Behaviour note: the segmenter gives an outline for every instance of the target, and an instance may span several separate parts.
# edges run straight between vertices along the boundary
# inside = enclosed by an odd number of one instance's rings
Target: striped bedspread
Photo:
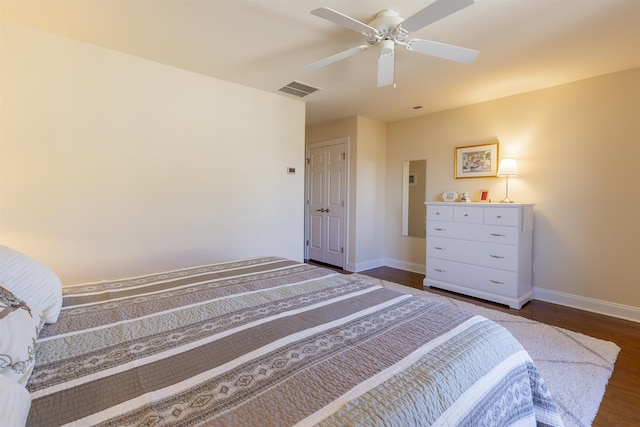
[[[28,426],[81,425],[141,426],[174,425],[267,426],[312,425],[334,426],[377,425],[400,426],[431,425],[562,425],[551,396],[528,354],[504,328],[482,317],[424,299],[402,294],[367,282],[362,276],[352,276],[276,257],[263,257],[182,269],[130,278],[64,287],[64,306],[59,321],[42,329],[36,348],[36,367],[27,386],[32,398]]]

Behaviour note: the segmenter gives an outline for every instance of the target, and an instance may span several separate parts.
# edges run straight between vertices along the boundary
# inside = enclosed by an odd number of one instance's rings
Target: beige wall
[[[356,263],[353,271],[360,271],[378,266],[384,262],[385,251],[386,194],[384,190],[386,178],[386,123],[364,117],[358,117],[357,162],[356,227]]]
[[[67,282],[96,279],[215,260],[267,254],[303,259],[304,103],[281,96],[262,92],[3,22],[1,31],[0,202],[0,242],[28,253],[52,267]],[[521,176],[511,180],[510,195],[515,201],[536,203],[534,249],[536,297],[640,319],[640,291],[633,267],[640,237],[635,162],[640,156],[640,68],[632,70],[389,124],[359,116],[306,130],[307,144],[347,136],[350,140],[350,235],[348,245],[348,268],[358,271],[384,264],[411,269],[424,265],[425,239],[401,236],[400,207],[402,160],[427,159],[427,200],[436,200],[444,190],[469,191],[490,188],[494,202],[504,196],[503,178],[453,180],[453,153],[456,146],[499,141],[501,155],[517,157]],[[286,166],[297,167],[298,175],[286,175]]]
[[[386,168],[385,158],[386,154],[386,123],[364,117],[355,117],[306,128],[306,143],[311,144],[345,137],[349,139],[349,214],[347,256],[347,271],[359,271],[384,265],[385,214],[386,210],[385,194]]]
[[[494,203],[505,197],[505,182],[504,178],[453,179],[454,148],[460,146],[498,142],[501,157],[516,157],[521,175],[510,180],[510,198],[518,202],[535,203],[534,256],[534,294],[535,298],[640,321],[640,288],[634,265],[640,239],[638,181],[634,176],[635,164],[640,157],[640,68],[626,71],[411,119],[385,124],[358,117],[307,128],[307,143],[347,136],[351,138],[351,202],[354,206],[351,213],[350,262],[354,271],[385,265],[421,272],[425,269],[425,239],[401,235],[402,162],[406,160],[427,159],[427,200],[439,200],[443,191],[469,192],[475,201],[480,189],[489,189]],[[384,215],[374,211],[381,203],[386,206]],[[384,258],[371,250],[384,246]],[[386,235],[380,236],[375,227],[382,224]],[[377,159],[384,162],[384,168],[373,164]]]
[[[387,128],[387,216],[385,241],[387,264],[425,263],[425,240],[400,236],[400,217],[395,205],[400,207],[402,160],[427,158],[427,200],[437,200],[443,191],[470,192],[474,197],[480,188],[490,188],[493,202],[504,198],[505,184],[504,178],[491,178],[454,180],[453,175],[454,147],[500,141],[500,156],[517,158],[520,175],[510,181],[510,197],[517,202],[535,202],[534,257],[534,284],[536,297],[640,320],[640,289],[636,265],[640,238],[638,180],[635,174],[640,153],[640,68],[622,72],[389,124]]]
[[[4,22],[1,35],[0,243],[27,253],[51,267],[67,283],[125,275],[206,262],[261,255],[277,255],[303,260],[304,139],[304,102],[255,90]],[[287,166],[297,167],[297,175],[287,175]]]

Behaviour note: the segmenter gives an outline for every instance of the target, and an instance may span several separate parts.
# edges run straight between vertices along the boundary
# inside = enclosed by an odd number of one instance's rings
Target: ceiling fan
[[[407,39],[409,34],[435,22],[473,4],[475,0],[437,0],[406,19],[399,16],[398,12],[391,10],[384,10],[378,13],[372,22],[366,24],[334,10],[326,7],[313,10],[312,14],[362,34],[366,37],[366,43],[346,50],[322,59],[306,66],[307,70],[314,70],[365,51],[375,46],[380,46],[380,53],[378,59],[378,87],[394,84],[394,49],[396,45],[403,46],[410,51],[468,64],[476,58],[479,52],[475,50],[437,42],[415,38]]]

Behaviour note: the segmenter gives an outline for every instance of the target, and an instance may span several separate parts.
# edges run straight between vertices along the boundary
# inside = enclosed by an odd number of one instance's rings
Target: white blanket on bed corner
[[[31,404],[31,399],[30,394],[25,387],[10,379],[0,374],[0,426],[9,427],[23,427],[26,423],[27,418]]]

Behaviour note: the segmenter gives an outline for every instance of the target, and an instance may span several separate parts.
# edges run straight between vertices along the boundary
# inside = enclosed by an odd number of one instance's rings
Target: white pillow
[[[26,388],[0,375],[0,425],[4,427],[24,427],[26,423],[31,403],[30,395]]]
[[[0,245],[0,284],[15,294],[18,298],[28,301],[31,306],[36,306],[45,313],[45,323],[54,323],[58,318],[62,304],[62,283],[56,274],[46,267],[33,259],[17,251],[5,246]]]
[[[41,329],[44,324],[44,314],[35,306],[31,307],[24,301],[18,298],[0,285],[0,374],[24,386],[25,387],[35,365],[35,350],[36,340]]]

